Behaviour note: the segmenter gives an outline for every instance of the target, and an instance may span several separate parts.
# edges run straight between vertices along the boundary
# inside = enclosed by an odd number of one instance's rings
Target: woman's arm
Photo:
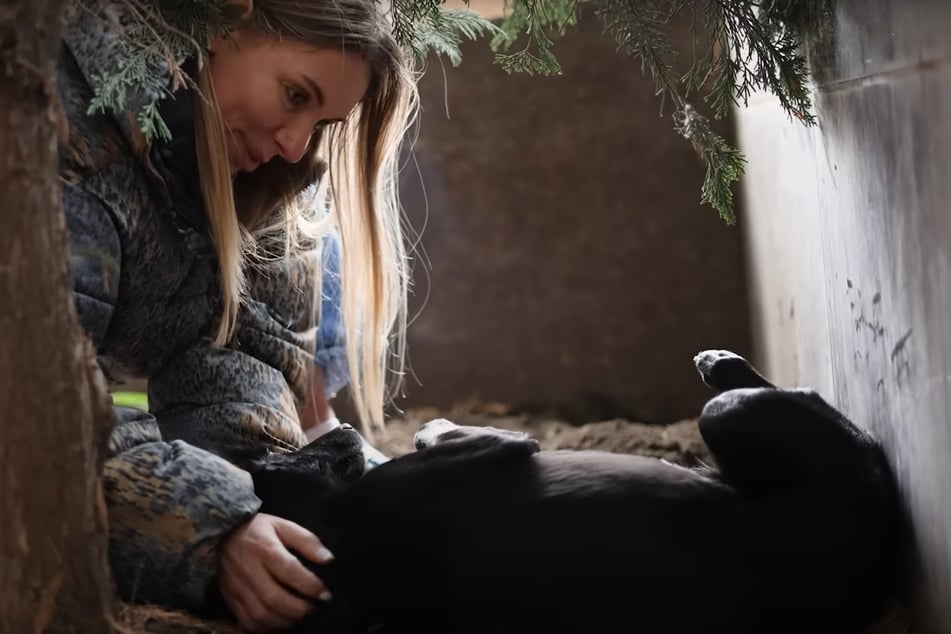
[[[298,417],[304,405],[306,389],[314,352],[316,312],[314,287],[318,254],[316,249],[300,252],[249,270],[248,297],[240,310],[233,340],[226,348],[207,343],[197,345],[172,358],[149,382],[149,401],[165,439],[180,439],[233,461],[240,460],[248,449],[263,448],[278,451],[293,450],[307,443]]]
[[[218,570],[219,559],[216,548],[229,533],[250,519],[261,505],[248,474],[214,455],[181,442],[163,442],[154,415],[119,406],[114,409],[115,425],[109,440],[109,455],[104,465],[103,484],[109,522],[109,560],[119,595],[126,600],[146,601],[179,608],[198,609],[203,606]],[[70,259],[75,303],[81,324],[98,350],[110,324],[117,300],[122,257],[120,240],[113,215],[98,198],[70,183],[63,185],[63,201],[70,241]]]
[[[314,290],[318,251],[309,249],[252,269],[249,276],[249,296],[241,309],[233,342],[227,348],[202,343],[173,358],[150,382],[150,402],[165,440],[175,439],[212,452],[240,465],[250,450],[290,451],[307,442],[298,419],[304,404],[309,371],[313,363],[316,311]],[[328,558],[317,536],[284,519],[259,514],[231,534],[220,546],[220,573],[217,586],[223,599],[245,627],[253,631],[286,628],[306,614],[313,605],[294,595],[288,588],[317,599],[327,591],[322,581],[302,565],[292,551],[320,564]]]

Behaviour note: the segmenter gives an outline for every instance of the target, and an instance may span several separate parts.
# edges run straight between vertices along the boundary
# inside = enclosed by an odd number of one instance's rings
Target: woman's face
[[[218,38],[213,41],[210,69],[219,105],[226,128],[230,131],[228,149],[232,172],[250,172],[278,155],[292,164],[301,160],[315,128],[325,123],[343,120],[366,93],[370,80],[370,65],[358,55],[335,48],[317,48],[294,42],[282,42],[260,36],[245,30],[239,30],[226,39]]]

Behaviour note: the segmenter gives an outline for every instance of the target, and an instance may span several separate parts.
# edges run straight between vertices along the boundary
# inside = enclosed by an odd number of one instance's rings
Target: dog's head
[[[252,462],[248,468],[253,480],[256,494],[263,500],[283,498],[290,489],[316,493],[336,489],[361,477],[365,468],[362,437],[350,426],[344,425],[325,434],[298,450],[286,453],[269,453]]]

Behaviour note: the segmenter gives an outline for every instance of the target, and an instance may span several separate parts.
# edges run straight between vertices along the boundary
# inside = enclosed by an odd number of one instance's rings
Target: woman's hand
[[[319,564],[332,560],[333,556],[314,534],[294,523],[272,515],[258,513],[249,521],[235,530],[220,546],[219,588],[222,596],[242,626],[250,631],[257,632],[289,629],[307,615],[314,607],[311,603],[293,594],[286,588],[292,588],[304,596],[325,600],[330,598],[330,594],[323,582],[302,564],[290,549]]]

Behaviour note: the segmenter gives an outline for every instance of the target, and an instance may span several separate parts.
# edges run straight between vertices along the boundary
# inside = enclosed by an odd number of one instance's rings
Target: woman
[[[120,597],[198,611],[218,591],[241,623],[250,630],[286,629],[306,614],[311,604],[294,594],[327,599],[324,584],[297,561],[291,550],[318,562],[331,557],[317,537],[291,523],[261,513],[249,476],[229,461],[252,447],[286,451],[306,443],[299,419],[313,356],[321,236],[327,231],[314,184],[328,185],[333,203],[330,218],[342,244],[343,314],[347,327],[347,356],[355,402],[364,423],[382,421],[386,359],[402,357],[406,276],[395,193],[395,165],[399,143],[415,109],[414,78],[376,2],[364,0],[244,0],[238,4],[242,14],[234,31],[212,37],[207,50],[186,65],[198,89],[179,89],[171,96],[131,94],[126,115],[89,114],[93,85],[100,76],[118,71],[118,39],[140,15],[135,4],[119,0],[86,0],[67,27],[57,83],[70,126],[69,138],[60,149],[63,197],[71,243],[74,295],[81,323],[96,345],[100,365],[109,380],[148,377],[150,414],[118,409],[103,480],[110,527],[110,563]],[[133,112],[155,100],[172,135],[168,142],[145,143]],[[167,86],[182,84],[174,73]]]

